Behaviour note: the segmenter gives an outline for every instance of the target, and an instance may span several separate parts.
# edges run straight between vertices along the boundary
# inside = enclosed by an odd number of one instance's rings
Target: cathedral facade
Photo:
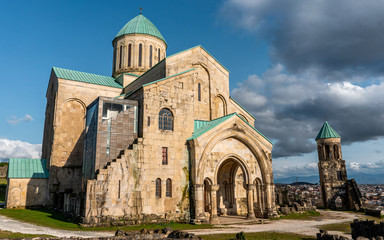
[[[219,222],[219,215],[243,215],[249,218],[266,217],[276,214],[274,200],[274,188],[271,157],[272,143],[254,127],[255,118],[229,95],[229,71],[200,45],[169,56],[166,55],[167,43],[157,28],[141,14],[127,23],[118,33],[113,41],[113,68],[112,77],[98,75],[53,67],[46,95],[47,101],[42,156],[41,160],[33,160],[45,174],[25,173],[23,181],[11,174],[8,179],[16,183],[9,185],[7,193],[7,207],[25,207],[40,205],[57,208],[81,216],[84,223],[98,223],[115,220],[137,221],[154,220],[178,220],[196,222]],[[38,202],[29,192],[36,191],[36,186],[29,185],[40,176],[45,176],[37,181],[42,183]],[[16,168],[12,161],[20,163],[19,159],[10,159],[10,168]]]

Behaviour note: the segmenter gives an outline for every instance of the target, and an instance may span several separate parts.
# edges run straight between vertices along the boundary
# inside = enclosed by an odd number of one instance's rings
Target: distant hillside
[[[360,173],[358,174],[348,174],[348,179],[354,179],[356,180],[357,184],[384,184],[384,174],[370,174]],[[311,176],[294,176],[283,178],[274,178],[274,182],[276,183],[289,184],[297,182],[295,181],[302,182],[307,182],[312,183],[314,184],[319,183],[319,177],[318,175],[315,175]]]

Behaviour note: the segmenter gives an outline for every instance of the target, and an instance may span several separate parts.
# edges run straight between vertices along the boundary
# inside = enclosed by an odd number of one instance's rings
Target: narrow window
[[[113,72],[115,72],[116,68],[116,48],[114,48],[113,55]]]
[[[334,145],[334,155],[335,159],[338,159],[339,158],[339,154],[337,153],[339,153],[338,148],[338,146],[336,145]]]
[[[167,152],[168,148],[166,147],[162,147],[162,163],[163,165],[167,165],[168,163],[168,150]]]
[[[342,172],[341,171],[337,171],[337,177],[338,181],[342,181],[343,179]]]
[[[150,126],[150,116],[148,116],[147,123],[148,126]]]
[[[142,66],[142,44],[139,44],[139,66]]]
[[[160,47],[158,50],[158,61],[159,63],[161,58],[160,55]]]
[[[169,177],[166,181],[166,197],[172,197],[172,181]]]
[[[132,66],[131,65],[131,58],[132,48],[132,44],[129,44],[128,49],[128,67]]]
[[[122,53],[123,55],[122,51],[123,47],[121,46],[120,45],[120,50],[119,63],[119,68],[121,68],[122,64]]]
[[[329,145],[325,145],[326,154],[326,158],[329,159],[331,159],[330,146]]]
[[[202,84],[198,83],[198,101],[201,101],[201,85]]]
[[[161,180],[162,179],[158,178],[156,180],[156,197],[162,198],[161,197]]]
[[[150,48],[149,59],[149,67],[152,67],[152,48],[153,48],[151,44]]]
[[[121,180],[119,180],[118,185],[118,199],[122,198],[121,197]]]
[[[170,110],[163,108],[159,113],[159,129],[162,130],[173,130],[173,120],[174,122],[173,116]]]

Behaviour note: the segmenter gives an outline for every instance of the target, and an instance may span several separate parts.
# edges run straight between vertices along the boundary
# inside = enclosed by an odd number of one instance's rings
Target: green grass
[[[323,230],[332,231],[337,231],[342,232],[348,234],[352,233],[351,232],[350,222],[342,222],[342,223],[338,223],[322,225],[317,227],[318,228]]]
[[[312,220],[317,217],[318,217],[322,214],[321,213],[315,210],[310,210],[312,211],[309,211],[301,213],[288,213],[290,214],[279,216],[281,217],[277,219],[286,219],[303,220]]]
[[[78,231],[116,231],[117,229],[121,229],[125,231],[131,231],[140,230],[144,228],[149,229],[158,229],[163,228],[168,226],[175,230],[201,229],[212,228],[214,226],[206,224],[200,225],[195,225],[171,222],[162,224],[143,224],[131,226],[98,227],[83,227],[76,223],[72,222],[59,213],[52,210],[46,209],[38,209],[34,210],[30,209],[0,209],[0,214],[5,216],[25,222],[31,223],[42,226],[58,229]]]
[[[302,235],[292,234],[286,233],[266,232],[260,232],[256,233],[245,233],[247,240],[316,240],[316,238],[308,236]],[[237,234],[216,234],[212,235],[200,235],[201,238],[205,240],[223,240],[234,239],[236,235]]]
[[[0,238],[26,238],[43,237],[52,237],[49,235],[45,235],[29,234],[25,234],[16,232],[12,232],[0,230]]]

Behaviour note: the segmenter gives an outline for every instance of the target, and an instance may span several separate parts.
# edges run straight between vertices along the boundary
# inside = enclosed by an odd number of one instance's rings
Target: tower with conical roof
[[[118,33],[112,42],[114,50],[113,53],[113,77],[117,77],[121,74],[125,73],[138,75],[142,74],[166,57],[167,44],[163,36],[153,23],[140,13],[140,14],[128,22]]]
[[[345,162],[342,158],[341,145],[341,136],[331,127],[327,121],[325,121],[316,138],[319,162],[318,164],[320,180],[321,194],[323,207],[333,209],[358,210],[361,204],[359,197],[360,193],[354,180],[348,180]]]

